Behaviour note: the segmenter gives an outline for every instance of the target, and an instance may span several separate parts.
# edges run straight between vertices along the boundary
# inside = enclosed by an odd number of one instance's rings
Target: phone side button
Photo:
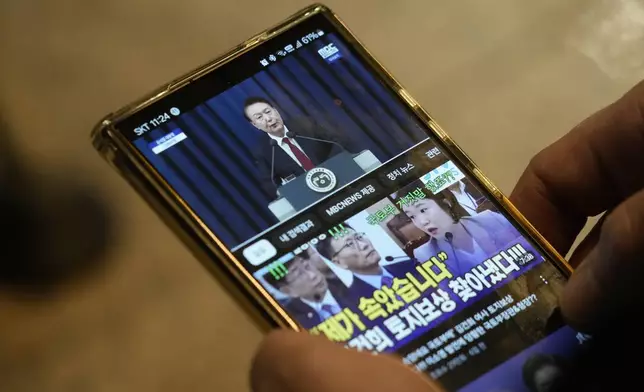
[[[503,201],[504,199],[504,194],[490,181],[488,179],[481,171],[481,170],[476,167],[472,169],[477,178],[483,182],[486,187],[493,195],[498,201]]]

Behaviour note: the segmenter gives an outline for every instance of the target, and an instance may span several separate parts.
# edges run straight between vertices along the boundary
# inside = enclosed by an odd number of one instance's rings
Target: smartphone
[[[352,349],[397,354],[403,361],[442,383],[447,390],[476,391],[536,391],[559,382],[567,363],[589,338],[565,325],[558,313],[558,299],[571,268],[413,98],[368,51],[328,7],[314,4],[250,39],[219,58],[167,84],[142,99],[105,117],[92,132],[93,146],[137,190],[218,279],[265,327],[285,327],[320,335]]]

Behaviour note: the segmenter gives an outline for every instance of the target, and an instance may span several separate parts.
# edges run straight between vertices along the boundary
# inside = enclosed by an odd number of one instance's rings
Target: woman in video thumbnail
[[[396,202],[405,196],[407,201],[396,203],[411,220],[413,224],[429,236],[429,241],[416,248],[413,252],[416,259],[422,262],[443,251],[448,255],[447,266],[456,277],[462,275],[491,256],[497,253],[510,243],[520,237],[519,233],[504,216],[497,212],[486,210],[470,216],[459,203],[450,191],[442,191],[435,195],[420,181],[415,181],[392,196]]]

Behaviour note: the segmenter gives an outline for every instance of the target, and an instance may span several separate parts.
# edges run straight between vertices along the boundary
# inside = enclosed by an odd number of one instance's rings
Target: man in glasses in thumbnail
[[[402,277],[415,270],[416,263],[407,257],[385,266],[381,265],[382,257],[380,253],[365,234],[356,232],[347,222],[343,223],[346,230],[342,235],[328,237],[317,244],[317,249],[320,254],[340,267],[352,272],[354,279],[349,289],[352,295],[360,297],[364,296],[368,297],[372,295],[373,291],[384,286],[391,287],[394,277]]]
[[[327,281],[328,285],[333,287],[338,286],[343,286],[346,288],[338,276],[334,272],[321,255],[315,247],[309,247],[307,250],[300,254],[298,256],[309,262],[313,266],[320,271]]]
[[[271,196],[276,193],[275,184],[280,185],[283,180],[291,176],[297,176],[310,170],[342,151],[357,152],[357,148],[352,141],[338,133],[330,131],[310,120],[304,119],[292,120],[286,125],[278,109],[269,101],[260,97],[249,97],[244,104],[244,116],[255,128],[266,133],[267,137],[262,139],[252,152],[262,176],[262,186]],[[320,140],[312,140],[307,138],[314,138]]]
[[[289,272],[283,277],[277,278],[270,273],[266,274],[263,278],[271,285],[289,298],[285,305],[287,312],[293,317],[305,328],[313,328],[330,317],[340,312],[352,302],[347,297],[348,293],[346,286],[333,284],[329,284],[324,276],[311,262],[297,256],[284,264]]]

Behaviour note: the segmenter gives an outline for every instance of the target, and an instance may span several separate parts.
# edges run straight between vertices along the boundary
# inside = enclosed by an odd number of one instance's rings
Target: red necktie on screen
[[[294,145],[290,139],[285,137],[281,140],[288,145],[291,151],[302,167],[306,171],[312,170],[315,166],[312,162],[301,149]]]

